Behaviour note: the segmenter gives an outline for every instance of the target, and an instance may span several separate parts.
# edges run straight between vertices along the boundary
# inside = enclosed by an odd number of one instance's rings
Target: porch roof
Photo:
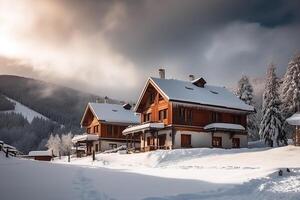
[[[95,141],[99,139],[99,136],[98,135],[90,134],[84,134],[80,135],[76,135],[72,138],[72,142],[75,143],[80,142],[91,141]]]
[[[299,127],[300,123],[300,112],[293,114],[293,115],[285,120],[291,125],[298,125]]]
[[[219,130],[236,131],[245,131],[245,129],[242,125],[238,124],[224,123],[213,123],[206,125],[204,128],[204,130]]]
[[[124,130],[122,131],[123,135],[132,134],[130,133],[135,133],[143,131],[154,130],[163,129],[164,127],[164,123],[147,123],[145,124],[138,125],[132,126],[130,126]]]

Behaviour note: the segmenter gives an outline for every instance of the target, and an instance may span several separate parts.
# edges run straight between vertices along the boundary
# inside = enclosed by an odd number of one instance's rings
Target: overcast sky
[[[104,96],[108,96],[125,100],[136,100],[148,76],[157,76],[158,68],[165,67],[167,78],[187,79],[189,74],[205,78],[209,84],[214,84],[231,87],[235,84],[242,75],[248,75],[252,77],[259,77],[264,76],[268,63],[272,62],[277,65],[279,74],[283,74],[289,61],[295,54],[300,52],[300,1],[275,0],[269,1],[254,0],[250,1],[230,0],[216,1],[212,0],[192,1],[173,0],[125,1],[71,1],[0,0],[0,74],[16,74],[48,81]]]

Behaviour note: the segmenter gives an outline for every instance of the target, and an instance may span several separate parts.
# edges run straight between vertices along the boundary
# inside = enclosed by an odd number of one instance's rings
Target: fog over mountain
[[[300,26],[299,1],[294,0],[288,1],[280,0],[270,1],[261,1],[257,0],[245,2],[235,0],[223,1],[216,0],[162,1],[69,1],[65,0],[43,1],[26,0],[22,1],[13,0],[9,1],[0,0],[0,74],[13,74],[45,80],[103,96],[107,95],[115,98],[129,100],[136,100],[147,76],[157,76],[157,69],[162,66],[166,68],[167,76],[186,80],[189,73],[204,77],[209,83],[233,87],[242,75],[248,75],[253,78],[260,77],[265,73],[267,65],[272,61],[277,65],[279,74],[283,74],[289,61],[295,53],[300,52]]]

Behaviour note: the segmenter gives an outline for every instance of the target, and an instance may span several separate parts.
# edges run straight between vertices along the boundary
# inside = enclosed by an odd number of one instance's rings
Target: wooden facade
[[[122,134],[122,131],[130,125],[133,125],[130,123],[112,122],[108,122],[97,118],[91,109],[88,105],[84,115],[81,123],[82,127],[86,129],[86,133],[95,135],[99,136],[99,140],[97,141],[88,141],[78,142],[86,145],[86,151],[87,155],[91,155],[93,151],[97,152],[116,148],[122,145],[127,145],[128,141],[133,140],[134,144],[139,142],[140,141],[136,138],[138,137],[132,138],[126,138],[126,136]]]
[[[101,120],[98,120],[93,114],[89,108],[86,115],[86,116],[83,121],[83,124],[82,124],[88,134],[95,134],[99,136],[99,137],[117,139],[121,139],[125,140],[126,138],[122,133],[122,131],[129,125],[127,124],[117,123],[113,123],[101,122]]]
[[[227,110],[227,112],[221,109],[217,109],[213,107],[211,109],[207,108],[201,108],[201,106],[192,105],[184,104],[179,104],[168,101],[154,86],[150,84],[147,89],[143,97],[140,105],[137,109],[137,112],[141,113],[141,123],[152,122],[162,122],[166,125],[173,125],[176,129],[181,130],[193,130],[197,131],[202,130],[205,125],[212,123],[228,123],[239,124],[245,127],[247,126],[247,114],[239,112]]]
[[[152,84],[149,80],[140,98],[136,111],[141,114],[141,124],[152,123],[163,123],[166,127],[162,130],[156,130],[145,132],[146,131],[140,132],[141,136],[141,144],[143,151],[151,150],[159,148],[187,148],[194,147],[194,138],[199,138],[195,140],[201,140],[198,136],[206,134],[206,138],[210,137],[210,143],[201,146],[222,148],[225,144],[230,148],[237,148],[241,147],[242,143],[241,139],[243,139],[243,147],[247,146],[247,131],[235,131],[225,130],[217,132],[204,130],[204,127],[209,124],[218,123],[222,123],[238,125],[245,127],[247,126],[247,116],[249,113],[242,110],[229,108],[225,108],[218,106],[210,106],[190,103],[188,102],[168,100],[167,96],[154,84]],[[175,141],[181,141],[179,145],[174,146]],[[171,130],[165,134],[164,130]],[[181,136],[176,137],[176,133]],[[222,136],[226,133],[226,137]],[[205,84],[202,80],[201,83]]]

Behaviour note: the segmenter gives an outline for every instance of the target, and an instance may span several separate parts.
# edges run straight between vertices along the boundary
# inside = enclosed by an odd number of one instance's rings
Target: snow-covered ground
[[[30,124],[35,117],[46,119],[48,119],[48,118],[41,114],[35,111],[20,103],[19,102],[7,97],[6,97],[8,100],[14,103],[15,103],[15,109],[10,111],[3,111],[6,112],[11,113],[9,112],[19,113],[23,115],[25,119],[26,117]]]
[[[300,199],[300,147],[288,146],[287,147],[273,148],[233,149],[229,150],[221,149],[182,149],[132,154],[120,154],[116,153],[106,154],[98,154],[94,163],[91,157],[81,158],[72,158],[71,163],[67,163],[66,158],[49,163],[42,162],[0,157],[0,196],[6,199],[94,199],[126,199],[130,200],[139,199],[171,200],[192,199],[223,199],[227,200],[254,199]],[[283,177],[278,177],[278,169],[283,169]],[[287,166],[292,172],[286,171]]]

